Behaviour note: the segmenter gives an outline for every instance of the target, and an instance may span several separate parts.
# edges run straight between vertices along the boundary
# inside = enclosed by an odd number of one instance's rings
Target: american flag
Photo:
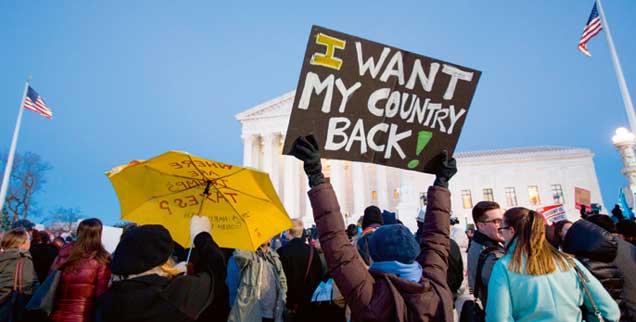
[[[45,102],[42,98],[34,89],[29,86],[28,89],[27,94],[24,100],[23,107],[27,109],[35,112],[40,114],[49,119],[52,119],[53,114],[50,108],[46,106]]]
[[[597,8],[597,5],[595,1],[592,11],[584,29],[583,33],[579,41],[578,49],[584,54],[589,57],[591,57],[591,55],[587,49],[586,45],[588,41],[599,33],[602,29],[602,25]]]

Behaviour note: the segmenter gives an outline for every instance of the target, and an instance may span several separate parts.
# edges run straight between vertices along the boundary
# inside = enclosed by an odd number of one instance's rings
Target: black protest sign
[[[481,73],[475,70],[402,50],[313,25],[311,32],[296,93],[285,141],[284,151],[288,154],[294,140],[299,136],[314,133],[319,144],[324,158],[367,162],[431,173],[434,169],[433,159],[443,150],[454,151]]]

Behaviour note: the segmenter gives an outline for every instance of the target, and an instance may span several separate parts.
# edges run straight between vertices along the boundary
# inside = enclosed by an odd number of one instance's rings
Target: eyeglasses
[[[486,220],[488,221],[483,221],[481,222],[486,224],[489,223],[493,223],[497,225],[501,225],[503,221],[502,219],[497,218],[496,219]]]
[[[501,227],[497,229],[500,234],[502,231],[510,229],[512,227]]]

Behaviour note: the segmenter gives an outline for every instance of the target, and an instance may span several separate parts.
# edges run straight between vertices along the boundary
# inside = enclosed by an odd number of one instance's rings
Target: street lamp
[[[634,149],[636,146],[636,136],[625,128],[617,128],[615,135],[612,138],[613,145],[619,152],[624,165],[620,172],[627,178],[629,186],[623,187],[623,191],[626,197],[629,207],[634,208],[634,193],[636,193],[636,155]]]

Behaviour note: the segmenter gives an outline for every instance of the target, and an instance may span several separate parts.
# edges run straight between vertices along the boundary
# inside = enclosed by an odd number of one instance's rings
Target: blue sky
[[[80,208],[85,216],[101,217],[107,224],[119,221],[119,201],[103,172],[133,159],[146,159],[171,149],[182,150],[201,156],[237,165],[242,161],[240,125],[233,115],[296,88],[310,26],[315,24],[483,71],[458,147],[459,151],[547,145],[574,146],[592,149],[605,204],[614,203],[619,186],[626,182],[620,173],[621,161],[610,140],[616,127],[628,125],[604,33],[592,40],[588,47],[594,57],[588,58],[577,51],[578,40],[594,1],[569,0],[559,1],[419,1],[404,2],[338,1],[213,2],[206,1],[0,1],[0,149],[8,150],[26,77],[32,74],[32,85],[55,110],[52,122],[34,113],[25,111],[17,150],[36,152],[53,165],[43,191],[38,196],[40,210],[45,215],[58,206]],[[632,97],[636,91],[636,2],[628,0],[604,1],[604,7]]]

